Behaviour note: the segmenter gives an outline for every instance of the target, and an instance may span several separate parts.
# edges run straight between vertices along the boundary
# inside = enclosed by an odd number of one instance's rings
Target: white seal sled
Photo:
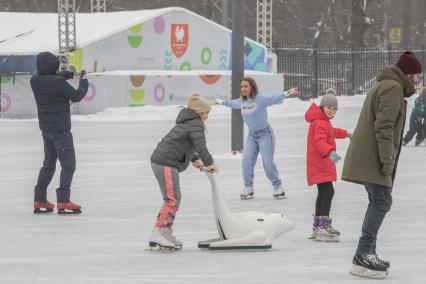
[[[272,246],[272,241],[277,238],[282,234],[291,230],[295,227],[295,223],[289,220],[283,214],[268,214],[256,211],[249,211],[236,213],[232,213],[227,206],[217,185],[213,173],[205,172],[211,184],[213,208],[217,227],[219,234],[219,238],[198,242],[198,248],[207,248],[213,250],[230,250],[234,249],[241,250],[247,249],[251,250],[256,249],[270,249]]]

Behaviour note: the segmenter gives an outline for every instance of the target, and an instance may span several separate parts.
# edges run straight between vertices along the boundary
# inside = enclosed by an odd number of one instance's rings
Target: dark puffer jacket
[[[81,79],[77,90],[72,87],[65,79],[69,79],[69,74],[63,73],[57,73],[60,63],[57,57],[53,54],[49,52],[43,52],[37,55],[37,68],[38,74],[31,77],[30,83],[36,100],[38,112],[39,126],[42,131],[53,132],[69,131],[71,128],[70,105],[70,101],[75,102],[81,101],[86,95],[88,88],[88,83],[87,79]]]
[[[416,123],[421,123],[422,119],[426,118],[426,94],[423,94],[423,93],[419,95],[415,100],[414,106],[410,117],[410,120],[414,121]]]
[[[168,166],[178,169],[179,172],[186,170],[190,161],[194,161],[199,158],[202,160],[205,166],[209,166],[213,163],[213,159],[206,146],[206,142],[203,123],[202,123],[198,114],[193,109],[185,108],[179,112],[176,120],[176,124],[164,138],[159,143],[151,156],[151,162],[156,164]]]

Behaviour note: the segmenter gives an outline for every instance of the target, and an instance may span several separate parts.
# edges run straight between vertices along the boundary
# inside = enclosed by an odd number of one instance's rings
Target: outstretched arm
[[[349,137],[348,134],[349,133],[345,130],[340,128],[333,128],[334,133],[334,137],[337,139],[344,139]]]
[[[242,99],[240,98],[232,100],[225,100],[221,103],[225,106],[235,109],[241,109],[242,103]]]
[[[285,98],[296,97],[299,95],[298,89],[297,88],[293,88],[286,91],[285,91],[281,94],[279,94],[271,96],[265,96],[265,102],[267,106],[269,106],[282,103]]]

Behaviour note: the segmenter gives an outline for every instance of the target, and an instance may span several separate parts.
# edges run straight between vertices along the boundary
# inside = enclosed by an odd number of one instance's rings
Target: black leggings
[[[416,140],[417,140],[419,144],[425,139],[426,133],[426,121],[422,121],[422,119],[417,118],[413,115],[411,115],[409,127],[408,131],[403,139],[404,143],[409,143],[416,134]]]
[[[326,183],[321,183],[317,184],[318,192],[317,198],[316,201],[316,205],[315,216],[329,216],[331,205],[332,200],[334,195],[334,190],[332,182],[324,182]]]

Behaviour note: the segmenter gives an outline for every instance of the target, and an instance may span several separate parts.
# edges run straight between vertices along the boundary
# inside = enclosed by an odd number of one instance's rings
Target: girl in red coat
[[[320,241],[339,241],[340,232],[332,228],[329,216],[332,201],[334,194],[334,190],[332,182],[336,180],[336,164],[341,158],[336,152],[336,146],[335,139],[343,139],[352,136],[346,130],[333,127],[330,120],[334,117],[338,108],[338,103],[337,99],[333,93],[334,89],[329,89],[326,94],[322,97],[319,108],[314,102],[306,113],[305,118],[310,125],[308,134],[307,149],[307,180],[309,185],[317,184],[318,192],[313,227],[313,232],[310,238]]]

